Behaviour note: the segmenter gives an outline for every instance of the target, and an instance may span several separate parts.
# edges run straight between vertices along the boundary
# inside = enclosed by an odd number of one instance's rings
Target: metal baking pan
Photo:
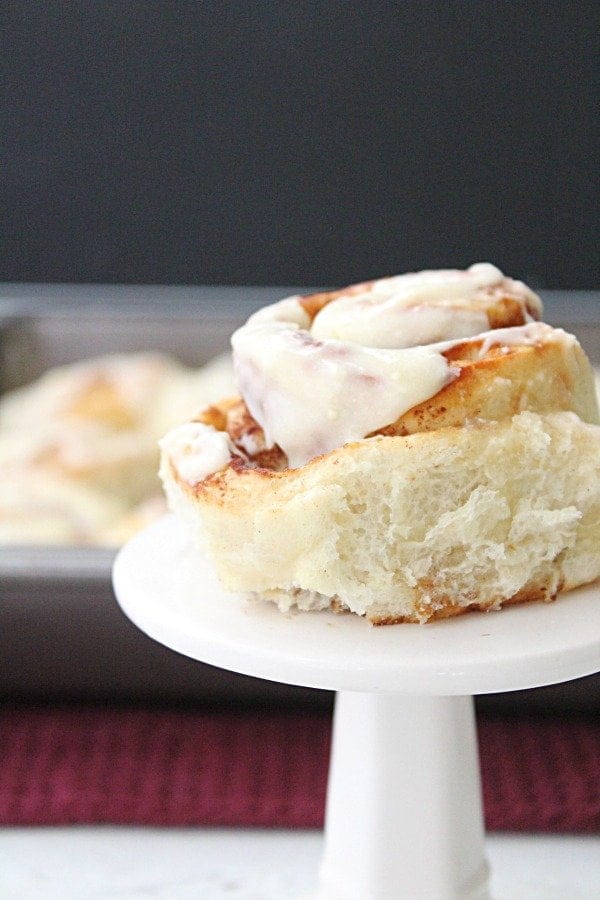
[[[0,546],[0,695],[19,700],[68,699],[202,703],[302,704],[327,705],[331,697],[323,692],[270,683],[199,664],[153,642],[130,624],[118,609],[111,588],[110,575],[114,552],[105,549],[68,547],[26,547]],[[200,365],[227,347],[229,334],[257,307],[296,291],[292,288],[173,288],[153,287],[6,285],[0,288],[0,390],[7,390],[33,380],[49,367],[104,353],[143,350],[165,351],[189,365]],[[549,293],[545,295],[546,320],[576,333],[593,361],[600,366],[600,293]],[[600,707],[600,679],[589,678],[567,685],[482,699],[483,706],[494,709],[507,708],[525,711],[558,707],[567,711]]]

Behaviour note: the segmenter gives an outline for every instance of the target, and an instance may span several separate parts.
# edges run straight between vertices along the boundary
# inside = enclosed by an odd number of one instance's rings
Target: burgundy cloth
[[[267,714],[228,714],[130,709],[9,709],[0,711],[0,825],[52,825],[76,823],[108,823],[171,826],[175,825],[314,827],[322,825],[330,732],[330,717],[322,713]],[[591,721],[499,720],[479,719],[479,729],[486,825],[491,830],[590,832],[600,830],[600,724]]]

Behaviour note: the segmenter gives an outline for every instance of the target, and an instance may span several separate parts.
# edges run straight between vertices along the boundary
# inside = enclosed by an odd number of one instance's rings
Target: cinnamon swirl
[[[543,599],[600,577],[600,423],[591,367],[574,336],[539,322],[543,305],[534,293],[487,263],[463,271],[447,270],[406,274],[305,297],[290,297],[258,312],[231,337],[240,396],[210,407],[194,421],[173,429],[162,441],[161,473],[171,507],[187,522],[197,541],[207,542],[220,577],[229,589],[273,600],[281,607],[349,609],[377,624],[435,619],[477,608],[498,608],[504,603]]]

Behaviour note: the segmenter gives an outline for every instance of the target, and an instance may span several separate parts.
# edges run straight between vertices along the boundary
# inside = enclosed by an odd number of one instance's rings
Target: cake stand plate
[[[272,604],[248,601],[221,588],[209,560],[191,546],[176,519],[167,516],[135,537],[118,553],[113,574],[116,597],[127,616],[152,638],[194,659],[242,673],[277,681],[337,691],[326,815],[325,852],[320,874],[320,896],[324,900],[381,900],[395,898],[443,900],[483,900],[488,897],[488,872],[483,853],[483,823],[472,695],[545,685],[588,675],[600,669],[600,584],[563,594],[555,603],[512,606],[498,613],[475,613],[422,626],[412,624],[373,628],[357,616],[321,612],[281,614]]]

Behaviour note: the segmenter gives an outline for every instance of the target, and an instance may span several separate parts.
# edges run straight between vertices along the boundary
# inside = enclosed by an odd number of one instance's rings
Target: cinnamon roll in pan
[[[574,336],[537,322],[542,304],[526,287],[484,264],[463,272],[417,273],[306,298],[290,298],[258,313],[232,339],[241,396],[213,406],[195,421],[172,430],[163,441],[161,473],[171,508],[185,521],[195,541],[206,544],[226,588],[275,602],[282,608],[351,610],[377,624],[424,622],[476,609],[496,609],[508,603],[545,599],[600,577],[600,428],[592,369]]]
[[[159,458],[157,442],[165,430],[232,389],[233,379],[229,354],[199,369],[188,369],[162,354],[140,352],[85,360],[48,371],[38,381],[0,397],[0,523],[0,543],[120,544],[164,509],[157,474]]]

